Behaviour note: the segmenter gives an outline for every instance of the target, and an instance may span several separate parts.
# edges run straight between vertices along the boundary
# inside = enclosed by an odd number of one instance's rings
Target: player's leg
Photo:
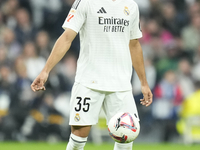
[[[89,134],[91,127],[91,125],[87,126],[71,126],[71,132],[75,135],[81,137],[87,137]]]
[[[137,109],[135,103],[135,101],[133,97],[132,91],[125,91],[121,92],[113,92],[107,93],[103,104],[103,108],[106,116],[107,122],[108,124],[108,122],[112,116],[119,112],[128,112],[137,116],[138,120],[139,120]],[[129,143],[119,143],[115,142],[114,149],[115,150],[132,150],[132,146],[133,142]]]
[[[87,137],[88,137],[91,127],[92,126],[71,126],[71,133],[68,145],[67,146],[66,150],[83,150],[84,147],[87,141]]]
[[[83,150],[83,149],[85,145],[92,125],[96,124],[98,122],[98,118],[105,95],[105,94],[99,91],[93,90],[86,87],[78,83],[75,83],[73,87],[72,92],[70,103],[70,120],[69,124],[71,125],[71,133],[68,145],[66,150]]]

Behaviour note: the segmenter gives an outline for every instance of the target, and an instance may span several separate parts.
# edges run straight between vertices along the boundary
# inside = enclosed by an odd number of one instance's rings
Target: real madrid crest
[[[74,116],[76,117],[73,119],[77,122],[80,121],[80,117],[78,113]]]
[[[124,13],[127,17],[130,13],[130,12],[128,8],[128,7],[125,6],[124,11]]]

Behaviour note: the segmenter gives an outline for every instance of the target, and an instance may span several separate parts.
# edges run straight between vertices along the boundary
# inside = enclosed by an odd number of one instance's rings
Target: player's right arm
[[[45,86],[44,85],[47,80],[49,73],[56,64],[62,59],[65,54],[69,49],[71,45],[72,41],[73,41],[77,34],[74,30],[67,28],[63,33],[57,40],[48,59],[45,65],[45,66],[41,72],[33,82],[31,85],[31,87],[34,92],[37,91],[41,90],[45,90]]]
[[[82,27],[85,21],[87,13],[87,4],[88,0],[75,0],[75,1],[64,23],[62,27],[65,29],[65,30],[62,35],[58,38],[48,59],[45,66],[41,72],[38,76],[33,82],[31,86],[32,90],[34,91],[45,90],[45,89],[44,85],[47,80],[49,73],[52,69],[61,59],[63,57],[70,47],[73,40],[76,36],[79,31]]]

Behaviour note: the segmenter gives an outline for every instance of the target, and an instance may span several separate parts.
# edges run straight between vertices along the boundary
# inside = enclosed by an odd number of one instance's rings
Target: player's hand
[[[141,87],[141,88],[143,95],[143,99],[140,99],[141,103],[140,101],[141,104],[146,106],[147,107],[148,106],[152,103],[153,99],[153,95],[148,85],[145,85]]]
[[[44,72],[41,72],[33,82],[31,85],[31,89],[35,92],[35,91],[46,90],[45,86],[44,85],[48,78],[48,73]]]

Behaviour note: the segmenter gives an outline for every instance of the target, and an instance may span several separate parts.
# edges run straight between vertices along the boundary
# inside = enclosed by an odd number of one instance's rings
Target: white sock
[[[114,149],[115,150],[132,150],[132,146],[133,142],[129,143],[119,143],[115,142]]]
[[[66,150],[83,150],[84,147],[87,141],[87,137],[83,138],[75,135],[71,133],[68,145],[67,146]]]

